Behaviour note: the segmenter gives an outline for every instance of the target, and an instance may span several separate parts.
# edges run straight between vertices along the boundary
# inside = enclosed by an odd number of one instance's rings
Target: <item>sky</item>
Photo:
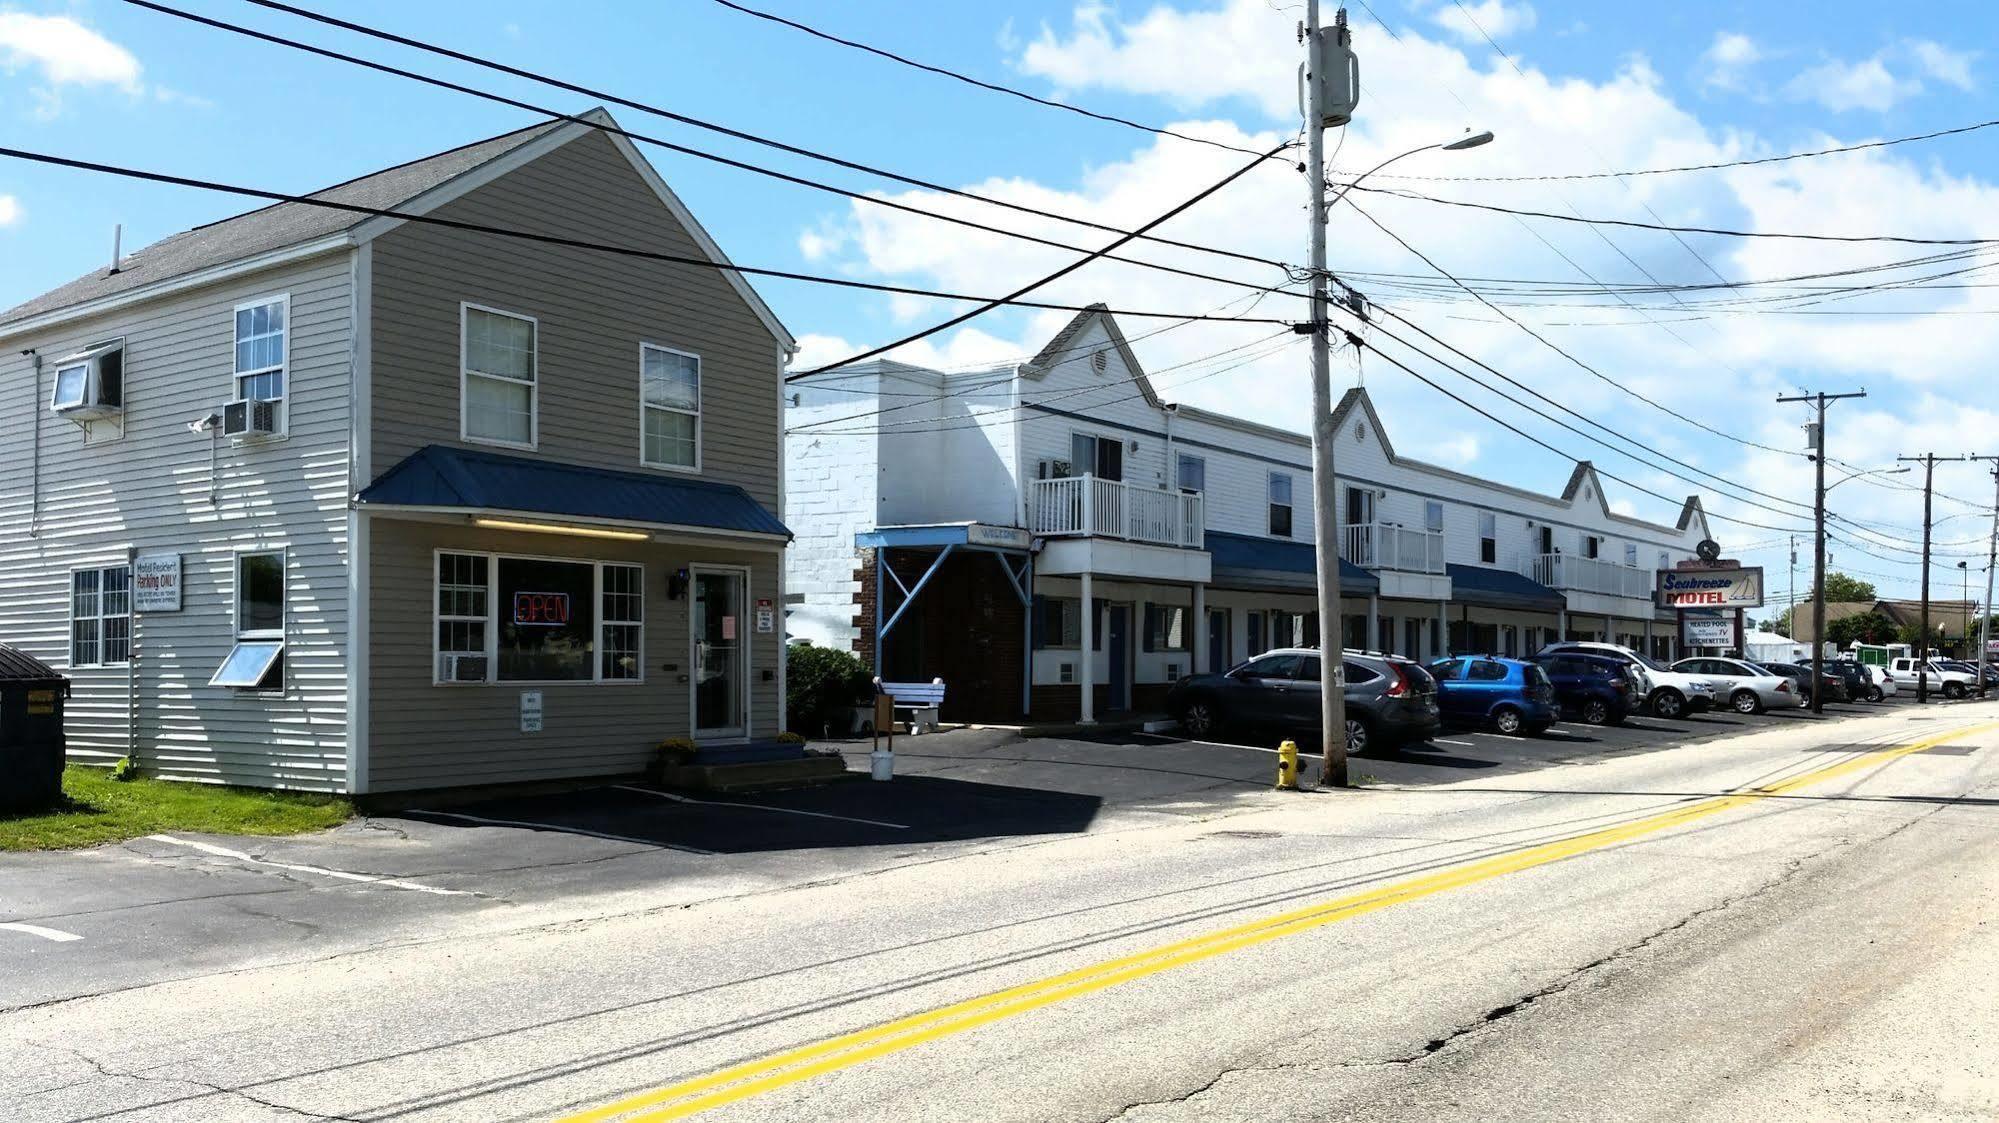
[[[1359,332],[1373,351],[1334,354],[1335,389],[1365,383],[1399,452],[1536,490],[1559,491],[1577,456],[1595,461],[1617,510],[1667,522],[1698,491],[1726,555],[1766,566],[1774,599],[1789,592],[1790,538],[1798,536],[1798,590],[1809,583],[1811,466],[1802,453],[1806,408],[1773,400],[1801,390],[1868,391],[1831,409],[1832,475],[1895,467],[1897,455],[1999,453],[1999,381],[1988,371],[1999,333],[1980,247],[1733,237],[1518,217],[1362,189],[1332,210],[1330,267],[1385,310]],[[1495,132],[1490,146],[1409,156],[1362,186],[1561,215],[1752,232],[1999,239],[1999,129],[1825,157],[1680,174],[1613,176],[1606,173],[1742,160],[1951,128],[1995,118],[1999,12],[1976,3],[1518,3],[1505,0],[1375,0],[1350,12],[1364,90],[1352,123],[1326,136],[1336,178],[1474,129]],[[1126,230],[1153,219],[1247,163],[1241,152],[1086,118],[902,66],[700,0],[342,2],[337,15],[706,120],[949,186]],[[0,145],[298,192],[527,124],[534,114],[200,26],[118,0],[0,0]],[[1298,135],[1295,28],[1304,8],[1278,0],[963,3],[753,1],[836,34],[1043,97],[1234,146],[1263,151]],[[949,292],[996,296],[1079,257],[649,148],[647,154],[735,262]],[[129,249],[255,204],[214,193],[0,160],[0,308],[33,296],[105,261],[118,222]],[[1309,392],[1306,350],[1272,326],[1135,320],[1124,325],[1164,397],[1302,430]],[[1276,267],[1142,242],[1125,255],[1233,279],[1231,285],[1100,260],[1037,292],[1049,300],[1165,312],[1302,318]],[[1834,489],[1831,564],[1897,597],[1916,594],[1921,470],[1857,478]],[[1159,235],[1289,264],[1305,257],[1304,181],[1290,161],[1270,161],[1158,229]],[[799,365],[832,361],[956,314],[965,304],[782,281],[756,285],[803,345]],[[812,179],[1092,250],[1116,235],[885,181],[614,106],[624,128]],[[236,0],[160,0],[201,14],[438,75],[564,112],[595,100],[360,37]],[[1933,596],[1958,597],[1963,559],[1979,596],[1994,488],[1985,464],[1938,465]],[[908,360],[957,366],[1031,355],[1067,317],[1058,311],[1002,310],[899,351]],[[1508,385],[1488,391],[1404,349],[1387,331],[1445,355],[1410,324],[1636,443],[1627,444]],[[1391,355],[1556,451],[1461,406],[1382,358]],[[1432,270],[1434,266],[1486,293],[1516,324]],[[1527,411],[1529,403],[1611,444],[1609,448]],[[1777,281],[1859,268],[1859,279]]]

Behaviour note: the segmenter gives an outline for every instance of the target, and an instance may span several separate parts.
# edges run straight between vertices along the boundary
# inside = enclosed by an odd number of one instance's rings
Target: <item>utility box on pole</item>
[[[1337,13],[1334,27],[1318,29],[1308,45],[1308,60],[1299,67],[1299,91],[1301,116],[1309,122],[1316,111],[1321,128],[1345,126],[1351,120],[1360,95],[1358,59],[1351,47],[1351,35],[1343,8]]]

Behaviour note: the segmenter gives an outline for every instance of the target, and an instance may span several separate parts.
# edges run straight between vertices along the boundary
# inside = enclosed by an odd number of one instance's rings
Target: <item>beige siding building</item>
[[[0,638],[66,670],[75,684],[67,728],[73,760],[133,758],[156,773],[188,779],[357,793],[635,772],[664,737],[734,745],[776,735],[783,715],[781,373],[793,340],[728,260],[600,109],[576,121],[542,124],[340,184],[312,198],[393,215],[285,203],[179,234],[0,315],[0,379],[15,403],[0,416]],[[526,231],[561,244],[443,223]]]

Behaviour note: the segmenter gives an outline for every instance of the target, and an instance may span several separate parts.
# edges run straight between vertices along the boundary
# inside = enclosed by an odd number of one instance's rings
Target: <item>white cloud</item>
[[[0,12],[0,62],[9,72],[30,67],[38,71],[43,82],[52,87],[71,85],[110,85],[136,94],[141,88],[141,65],[131,52],[67,16],[39,16],[21,12]]]
[[[17,224],[22,218],[23,210],[17,198],[11,195],[0,194],[0,229]]]
[[[1859,109],[1885,110],[1923,90],[1920,80],[1894,76],[1880,56],[1858,61],[1831,60],[1801,72],[1785,86],[1786,93],[1795,99],[1814,101],[1836,113]]]
[[[1704,69],[1701,79],[1702,86],[1710,89],[1737,92],[1746,89],[1749,69],[1767,57],[1762,47],[1746,34],[1725,31],[1719,33],[1701,57],[1701,64]]]
[[[1915,40],[1907,43],[1907,48],[1923,72],[1930,77],[1963,91],[1971,91],[1975,85],[1971,71],[1971,64],[1977,52],[1952,50],[1931,40]]]
[[[1483,44],[1486,34],[1496,40],[1503,40],[1512,34],[1531,30],[1537,22],[1536,10],[1527,4],[1510,4],[1497,0],[1480,0],[1467,5],[1448,3],[1435,10],[1431,17],[1435,23],[1468,43]]]
[[[1417,458],[1450,467],[1464,467],[1476,460],[1482,445],[1476,436],[1464,434],[1423,446]]]

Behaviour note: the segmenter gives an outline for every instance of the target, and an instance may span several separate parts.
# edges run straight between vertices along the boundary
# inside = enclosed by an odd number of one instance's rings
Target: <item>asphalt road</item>
[[[1774,718],[1689,736],[1543,743],[1473,734],[1441,748],[1482,768],[1393,759],[1359,792],[1274,794],[1264,748],[1138,737],[1046,742],[953,733],[902,743],[905,778],[701,807],[625,792],[524,800],[367,823],[307,839],[145,841],[81,854],[9,857],[0,870],[0,1118],[11,1120],[550,1119],[1103,1119],[1988,1118],[1999,1113],[1999,1004],[1988,966],[1999,947],[1999,703],[1885,709],[1821,722]],[[82,937],[60,942],[5,926],[25,922]]]

